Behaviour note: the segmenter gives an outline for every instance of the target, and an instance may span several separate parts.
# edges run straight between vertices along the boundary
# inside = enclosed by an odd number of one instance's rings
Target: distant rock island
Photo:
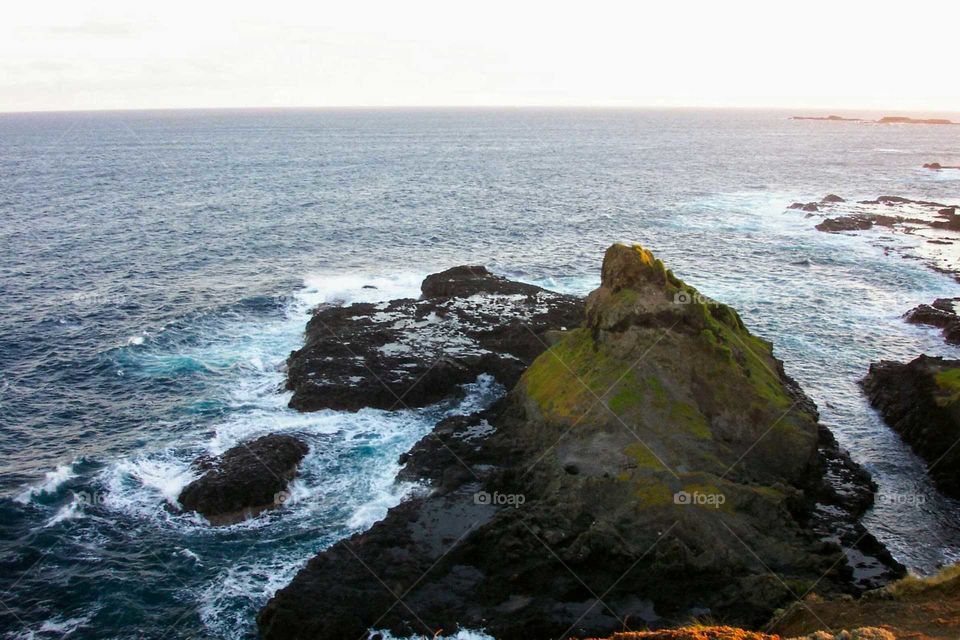
[[[960,124],[947,119],[935,118],[921,119],[903,116],[885,116],[877,120],[870,120],[859,118],[849,118],[836,115],[830,115],[826,116],[793,116],[789,119],[796,120],[807,120],[841,122],[860,122],[882,124],[917,124],[940,125],[953,125]]]
[[[828,121],[859,122],[864,122],[865,120],[858,118],[848,118],[835,115],[830,115],[826,116],[793,116],[789,119],[796,120],[805,120]]]

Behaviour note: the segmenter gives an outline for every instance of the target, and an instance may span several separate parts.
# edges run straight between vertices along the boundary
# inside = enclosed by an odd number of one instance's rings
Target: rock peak
[[[668,280],[668,273],[662,262],[655,257],[653,253],[639,244],[628,245],[621,243],[615,243],[606,250],[602,267],[601,284],[614,292],[627,288],[636,288],[644,283],[665,284]]]

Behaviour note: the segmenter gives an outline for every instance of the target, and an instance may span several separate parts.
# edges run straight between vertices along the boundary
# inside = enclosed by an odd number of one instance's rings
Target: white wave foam
[[[304,280],[305,288],[294,295],[297,300],[311,307],[324,303],[347,304],[358,302],[378,302],[401,298],[417,298],[420,294],[420,286],[425,274],[409,272],[383,276],[370,276],[347,274],[316,274],[307,276]]]
[[[64,521],[76,519],[84,517],[82,506],[82,500],[75,494],[71,501],[59,509],[56,514],[45,523],[43,527],[50,527]]]
[[[162,506],[163,502],[176,506],[180,491],[196,477],[187,460],[181,458],[169,450],[153,455],[144,455],[129,459],[122,460],[106,469],[102,477],[107,490],[107,495],[104,501],[105,506],[141,516],[156,514],[158,505]]]
[[[95,607],[94,612],[85,616],[70,618],[65,618],[57,616],[45,621],[37,629],[25,629],[8,636],[11,640],[34,640],[38,638],[55,638],[62,639],[70,637],[73,633],[88,624],[99,607]]]
[[[44,494],[55,494],[61,486],[70,479],[77,477],[74,466],[78,461],[74,462],[57,466],[54,470],[46,473],[43,481],[36,485],[26,487],[23,492],[15,497],[14,500],[22,504],[28,503],[35,497]]]

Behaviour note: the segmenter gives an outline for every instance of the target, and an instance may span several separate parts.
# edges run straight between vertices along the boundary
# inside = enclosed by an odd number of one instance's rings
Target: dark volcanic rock
[[[500,640],[599,636],[618,630],[663,626],[704,611],[724,620],[758,625],[795,597],[784,584],[815,584],[817,593],[855,592],[874,583],[859,583],[841,548],[855,545],[884,578],[903,571],[855,521],[873,500],[870,478],[841,452],[827,430],[818,424],[815,406],[783,371],[769,344],[749,333],[734,310],[705,299],[679,280],[643,248],[614,245],[603,260],[602,286],[588,297],[585,325],[559,334],[550,350],[535,359],[508,397],[481,414],[444,420],[405,457],[402,478],[427,480],[432,490],[391,509],[383,521],[317,555],[259,614],[258,625],[264,638],[358,639],[370,628],[427,636],[464,627],[482,628]]]
[[[931,477],[943,492],[956,498],[960,497],[960,422],[960,361],[922,355],[907,364],[887,361],[871,364],[869,372],[862,384],[873,405],[879,410],[888,424],[920,455],[927,461]]]
[[[831,233],[835,233],[847,231],[866,230],[872,228],[874,223],[871,219],[863,216],[843,216],[845,217],[829,218],[816,225],[817,230]]]
[[[514,384],[526,366],[546,348],[546,332],[578,325],[582,318],[582,300],[493,275],[483,267],[462,266],[428,276],[422,284],[422,298],[377,303],[359,303],[344,307],[328,305],[317,309],[307,326],[305,346],[288,357],[287,387],[295,392],[289,406],[306,412],[327,408],[354,411],[364,407],[387,409],[425,406],[453,396],[459,385],[475,381],[479,374],[491,374],[508,387]]]
[[[946,342],[952,344],[960,344],[960,318],[956,311],[960,298],[943,298],[935,300],[931,305],[922,304],[906,313],[904,317],[909,323],[929,325],[940,328]]]
[[[288,483],[296,476],[298,465],[308,451],[308,445],[293,436],[271,434],[232,448],[216,459],[200,458],[194,466],[205,471],[202,476],[185,487],[178,500],[183,509],[200,513],[214,525],[230,524],[256,515],[262,511],[282,505]]]
[[[832,204],[835,203],[841,203],[845,202],[845,199],[841,197],[834,194],[829,194],[823,198],[822,203]]]

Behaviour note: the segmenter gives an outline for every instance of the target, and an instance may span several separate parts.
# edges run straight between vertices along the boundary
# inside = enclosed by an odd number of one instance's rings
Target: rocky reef
[[[493,375],[505,385],[513,385],[529,363],[546,348],[546,331],[579,325],[582,318],[582,300],[493,275],[481,266],[461,266],[430,276],[423,282],[421,299],[400,299],[377,304],[358,303],[348,306],[326,305],[316,309],[307,327],[305,345],[288,358],[287,387],[294,392],[289,406],[304,412],[327,408],[354,411],[364,407],[395,409],[425,406],[452,396],[462,384],[474,381],[480,373]]]
[[[872,200],[851,202],[832,194],[818,201],[805,203],[797,202],[788,205],[786,209],[805,211],[807,217],[822,217],[815,227],[819,231],[830,233],[861,232],[875,229],[910,238],[913,242],[901,243],[894,249],[906,258],[919,259],[936,271],[949,274],[960,280],[960,215],[958,206],[923,200],[915,200],[898,196],[885,195]],[[883,235],[877,234],[876,242],[883,243]],[[885,245],[885,250],[892,250]]]
[[[231,524],[254,516],[268,509],[283,505],[288,484],[296,475],[299,464],[308,451],[308,446],[297,438],[286,435],[271,434],[233,447],[216,459],[200,458],[193,464],[204,473],[184,488],[177,499],[183,510],[200,512],[211,524],[220,525]]]
[[[704,614],[751,627],[767,622],[774,610],[809,594],[856,594],[903,572],[857,521],[874,494],[870,478],[845,455],[818,419],[815,406],[784,372],[769,343],[751,334],[733,309],[706,298],[673,275],[650,252],[638,246],[613,245],[604,256],[601,286],[587,298],[583,323],[569,320],[583,308],[573,301],[562,301],[563,313],[532,315],[534,332],[550,345],[515,379],[515,368],[492,372],[514,386],[506,397],[478,414],[448,418],[403,457],[402,478],[421,480],[429,489],[394,508],[371,529],[341,541],[316,556],[261,611],[257,621],[263,638],[357,639],[371,629],[385,629],[399,635],[450,633],[460,627],[481,628],[502,640],[600,635],[618,631],[670,627]],[[417,306],[418,301],[400,301],[383,307],[350,311],[362,325],[361,315]],[[423,325],[406,322],[390,339],[416,341]],[[445,301],[463,301],[456,286],[438,291]],[[436,305],[426,281],[420,304]],[[325,375],[322,359],[315,361],[315,379]],[[453,302],[447,311],[470,323]],[[858,568],[849,565],[846,554],[858,558]],[[532,295],[563,300],[538,290]],[[305,406],[324,406],[320,398]]]
[[[942,491],[951,496],[960,498],[960,361],[922,355],[908,363],[884,361],[872,364],[862,384],[873,405],[881,413],[885,420],[927,463],[931,477]]]

